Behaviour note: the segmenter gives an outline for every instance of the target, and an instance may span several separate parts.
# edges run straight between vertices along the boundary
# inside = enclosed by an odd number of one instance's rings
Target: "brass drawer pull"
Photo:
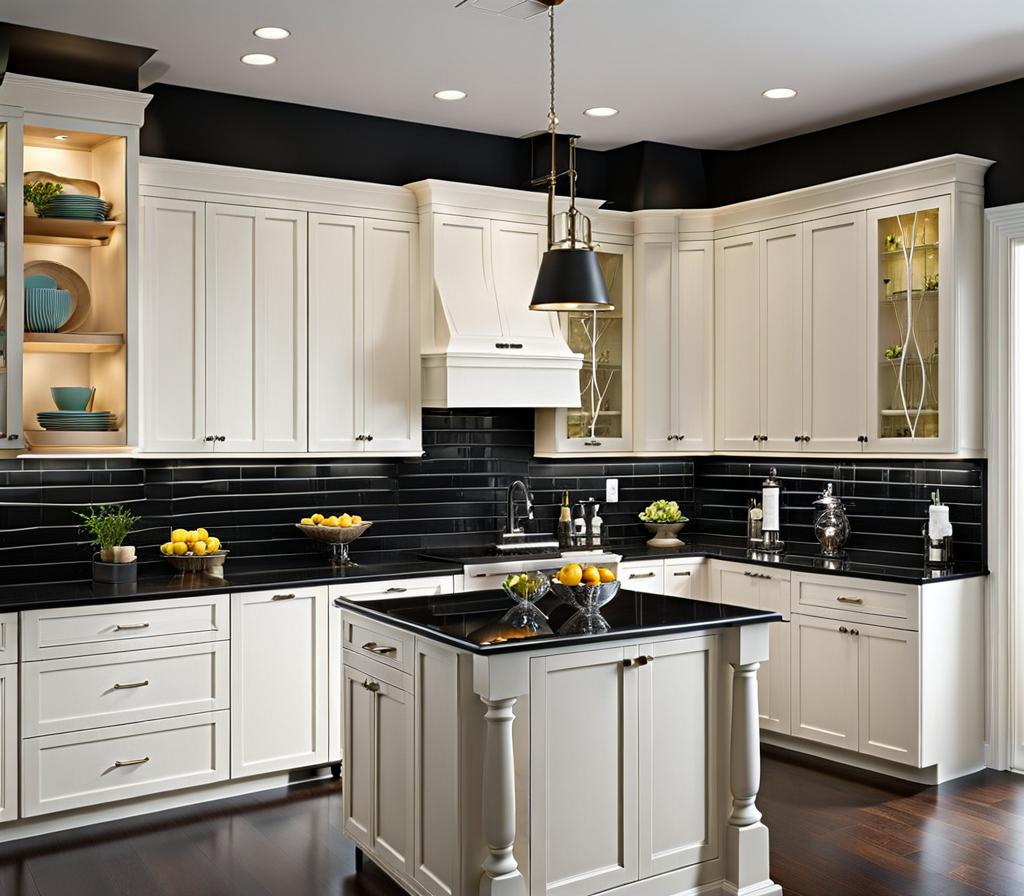
[[[150,757],[146,756],[141,758],[128,760],[115,760],[113,764],[115,768],[118,768],[139,765],[147,763],[150,761]]]
[[[361,646],[365,650],[381,656],[397,656],[398,648],[393,646],[380,646],[375,643],[377,642],[369,642]]]
[[[649,655],[641,655],[636,659],[636,664],[640,666],[645,666],[653,662],[655,658]]]
[[[146,622],[137,623],[117,624],[115,626],[115,631],[122,631],[146,629],[150,626],[150,623]]]
[[[857,597],[839,596],[835,599],[839,602],[851,604],[863,604],[863,598]]]
[[[636,661],[631,658],[626,658],[622,660],[622,664],[624,668],[630,668],[634,665]]]
[[[409,589],[403,587],[391,587],[385,590],[385,594],[404,593]]]
[[[294,594],[277,594],[272,597],[272,601],[279,601],[290,600],[295,599],[296,595]]]
[[[657,577],[655,572],[648,572],[646,573],[632,573],[629,575],[629,579],[644,579]]]
[[[380,691],[380,684],[377,682],[365,679],[362,686],[367,690],[373,693],[376,693]]]
[[[149,685],[149,680],[142,680],[137,682],[121,683],[116,683],[112,686],[114,690],[134,689],[144,687]]]
[[[673,575],[677,577],[688,577],[692,575],[691,571],[681,571],[679,572],[675,572]]]

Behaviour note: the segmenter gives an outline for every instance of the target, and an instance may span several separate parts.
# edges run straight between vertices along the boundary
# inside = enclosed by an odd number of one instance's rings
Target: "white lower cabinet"
[[[703,558],[682,558],[678,559],[669,559],[664,562],[663,581],[663,593],[667,595],[685,598],[690,598],[707,601],[715,599],[708,592],[706,569],[708,565]]]
[[[0,823],[18,818],[19,794],[18,754],[19,750],[18,713],[18,686],[19,670],[17,664],[0,665]]]
[[[231,769],[234,778],[325,764],[328,759],[328,588],[315,588],[232,594],[233,632],[231,650]]]
[[[665,593],[664,562],[659,560],[654,562],[627,562],[619,565],[618,576],[623,588],[643,593],[661,594]]]
[[[769,628],[769,659],[761,664],[758,674],[758,706],[761,729],[786,734],[791,732],[791,658],[790,605],[791,575],[787,570],[771,569],[763,566],[713,560],[710,565],[712,582],[710,592],[713,600],[721,603],[780,613],[784,621],[771,624]]]
[[[228,780],[229,772],[229,712],[223,711],[25,739],[22,743],[22,814],[26,817],[99,805],[103,803]]]
[[[343,797],[344,831],[360,846],[372,852],[375,859],[405,874],[413,874],[413,805],[414,702],[411,692],[394,681],[403,675],[381,664],[379,669],[372,669],[373,660],[364,660],[360,666],[345,664],[344,676],[346,784]]]
[[[793,677],[794,735],[904,764],[919,765],[919,713],[918,632],[797,615],[793,616]]]
[[[716,637],[699,637],[532,658],[530,696],[531,772],[530,820],[532,836],[530,892],[585,896],[713,859],[718,855],[717,759],[710,736],[716,729]],[[580,749],[564,749],[570,743],[582,745]]]

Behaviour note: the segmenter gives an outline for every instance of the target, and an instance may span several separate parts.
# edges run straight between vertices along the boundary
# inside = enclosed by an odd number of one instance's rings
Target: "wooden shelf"
[[[114,448],[125,447],[127,443],[126,432],[122,430],[116,431],[50,431],[34,429],[26,429],[25,436],[27,444],[32,448],[62,448],[75,449]]]
[[[26,216],[24,220],[25,242],[58,245],[85,247],[94,247],[107,245],[114,229],[121,224],[117,221],[95,221],[55,218],[45,218]]]
[[[113,333],[41,333],[25,332],[24,337],[24,348],[26,352],[69,353],[106,353],[118,351],[124,344],[123,334]]]

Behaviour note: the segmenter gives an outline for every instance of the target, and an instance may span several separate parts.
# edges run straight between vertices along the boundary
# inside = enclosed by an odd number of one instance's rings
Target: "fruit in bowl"
[[[363,521],[362,517],[357,514],[342,513],[337,515],[324,516],[323,514],[315,513],[308,517],[305,517],[300,520],[299,525],[304,526],[321,526],[327,528],[348,528],[361,525]]]
[[[541,598],[548,592],[550,585],[546,575],[536,572],[529,572],[525,573],[514,573],[507,576],[502,584],[504,590],[516,603],[532,603]]]
[[[347,513],[325,515],[318,512],[300,519],[296,526],[302,533],[312,540],[325,543],[329,548],[333,565],[348,566],[358,565],[349,560],[348,545],[363,534],[373,525],[371,521],[364,520],[360,515]]]
[[[562,585],[572,588],[580,585],[591,586],[610,583],[616,580],[615,574],[609,568],[590,566],[584,567],[577,563],[569,563],[562,567],[555,575],[555,579]]]
[[[191,556],[202,557],[218,553],[222,546],[220,539],[209,534],[207,529],[201,527],[194,530],[188,530],[181,528],[174,529],[170,535],[170,540],[161,545],[161,553],[166,556]]]

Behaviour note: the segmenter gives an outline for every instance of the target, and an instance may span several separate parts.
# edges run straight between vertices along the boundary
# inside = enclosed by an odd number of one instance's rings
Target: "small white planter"
[[[677,536],[684,526],[685,522],[663,523],[657,523],[645,522],[646,529],[654,535],[646,543],[649,547],[658,548],[672,548],[682,546],[683,543]]]

